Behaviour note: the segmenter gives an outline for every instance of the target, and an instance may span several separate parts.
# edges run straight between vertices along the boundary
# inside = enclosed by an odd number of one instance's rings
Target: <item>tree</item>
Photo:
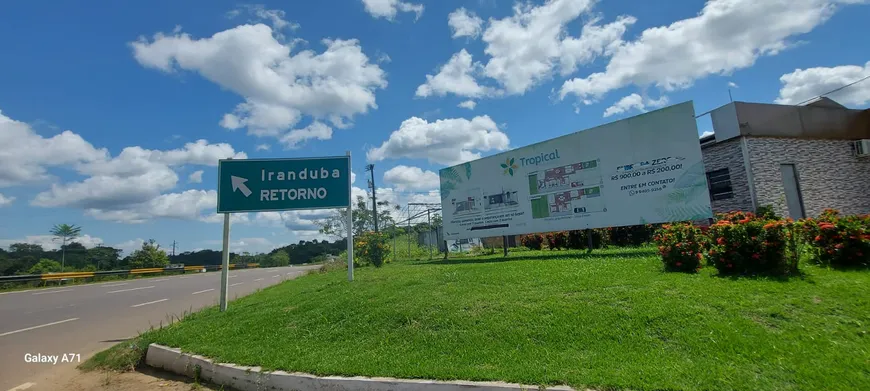
[[[356,202],[352,210],[353,230],[354,237],[370,231],[374,231],[374,215],[372,210],[368,206],[365,197],[361,196],[357,196]],[[319,232],[337,238],[343,238],[347,237],[348,228],[347,224],[346,211],[342,210],[335,210],[331,215],[326,218],[316,222],[320,228]],[[387,201],[378,202],[378,204],[385,207],[378,212],[378,225],[381,230],[392,225],[394,221],[389,210],[390,203]]]
[[[64,267],[65,261],[65,255],[67,242],[72,240],[76,238],[80,235],[81,231],[81,227],[74,225],[64,224],[55,225],[49,232],[56,238],[62,241],[62,247],[61,245],[62,253],[61,270],[62,272]]]
[[[143,244],[141,249],[134,251],[129,258],[129,266],[131,269],[146,268],[155,268],[168,266],[169,262],[169,258],[165,251],[161,250],[159,245],[152,238]]]
[[[272,266],[278,266],[276,267],[286,266],[290,264],[290,259],[289,254],[285,251],[281,250],[274,253],[269,256],[269,261],[268,263]]]
[[[122,250],[109,247],[98,246],[87,250],[87,262],[93,265],[98,270],[114,270],[120,267],[120,255]]]
[[[28,270],[28,274],[37,274],[35,275],[52,273],[56,272],[61,271],[61,264],[55,261],[48,259],[43,258]]]

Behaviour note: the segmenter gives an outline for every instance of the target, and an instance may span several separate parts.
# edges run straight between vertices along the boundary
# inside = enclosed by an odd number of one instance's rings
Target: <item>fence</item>
[[[68,279],[85,278],[91,278],[101,276],[119,276],[138,275],[156,273],[201,271],[199,270],[212,271],[219,270],[223,267],[220,265],[206,265],[202,266],[190,266],[176,267],[154,268],[145,268],[125,270],[100,271],[88,272],[72,272],[25,275],[0,276],[0,283],[15,282],[44,281],[59,281]],[[260,265],[256,263],[249,263],[247,264],[230,264],[228,268],[233,269],[256,268]]]

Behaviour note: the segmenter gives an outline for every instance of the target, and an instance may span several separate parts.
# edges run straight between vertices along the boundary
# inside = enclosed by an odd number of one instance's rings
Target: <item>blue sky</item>
[[[796,103],[870,74],[870,53],[866,50],[870,9],[863,1],[812,0],[770,1],[735,0],[648,2],[560,0],[521,2],[495,0],[443,1],[350,0],[239,2],[219,1],[90,2],[88,8],[74,2],[33,1],[4,3],[0,17],[0,154],[0,247],[20,240],[51,245],[46,232],[56,222],[82,225],[85,245],[100,243],[132,249],[144,239],[154,238],[165,247],[177,240],[180,251],[220,247],[221,223],[215,212],[216,159],[232,156],[258,158],[339,155],[352,151],[356,194],[364,194],[363,165],[374,162],[380,197],[402,205],[409,201],[437,202],[437,169],[691,99],[698,114],[727,103],[729,87],[736,101]],[[234,216],[233,245],[237,251],[264,251],[303,239],[319,238],[314,222],[325,212],[285,212]],[[831,96],[849,107],[866,108],[870,102],[870,81]],[[700,119],[699,132],[710,130],[709,120]]]

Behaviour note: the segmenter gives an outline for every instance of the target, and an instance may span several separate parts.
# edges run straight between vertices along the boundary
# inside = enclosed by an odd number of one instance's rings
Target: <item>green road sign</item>
[[[305,158],[293,159],[260,159],[220,160],[218,170],[218,213],[249,212],[304,209],[338,208],[350,206],[350,156]]]

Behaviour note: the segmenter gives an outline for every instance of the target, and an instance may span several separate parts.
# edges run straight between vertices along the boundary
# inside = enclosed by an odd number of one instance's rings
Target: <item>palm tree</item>
[[[65,262],[65,252],[67,243],[71,241],[80,235],[81,231],[81,227],[75,225],[63,224],[58,224],[53,227],[49,232],[54,236],[56,240],[62,240],[62,264],[61,271],[62,273],[64,268]]]

